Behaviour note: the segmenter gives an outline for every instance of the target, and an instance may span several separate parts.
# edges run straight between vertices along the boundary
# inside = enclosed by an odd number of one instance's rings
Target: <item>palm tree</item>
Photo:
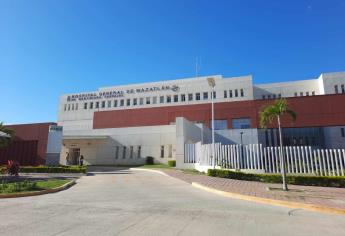
[[[283,154],[283,144],[282,140],[281,121],[281,117],[286,114],[290,116],[294,122],[296,119],[296,114],[293,110],[289,109],[286,99],[279,99],[274,102],[274,104],[268,105],[262,108],[259,114],[260,116],[260,125],[262,128],[266,128],[268,124],[272,123],[275,119],[277,120],[279,131],[280,149],[279,153],[281,162],[281,169],[283,184],[283,190],[287,191],[288,190],[286,178],[286,162],[285,158]]]
[[[14,137],[14,132],[13,130],[8,128],[4,126],[2,122],[0,122],[0,149],[5,147],[8,146],[13,139]]]

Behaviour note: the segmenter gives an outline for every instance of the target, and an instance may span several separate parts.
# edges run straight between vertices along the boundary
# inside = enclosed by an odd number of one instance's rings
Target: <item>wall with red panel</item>
[[[45,164],[45,158],[47,149],[49,126],[57,123],[37,123],[35,124],[29,124],[11,125],[5,126],[15,131],[15,138],[13,142],[7,147],[3,149],[0,149],[0,164],[5,164],[9,159],[13,160],[17,160],[22,165],[36,165]]]
[[[175,117],[184,117],[191,121],[200,121],[208,125],[211,118],[211,104],[184,105],[149,108],[140,108],[120,110],[94,112],[93,129],[110,128],[131,127],[144,126],[167,125],[175,121]],[[286,117],[283,117],[283,127],[312,127],[345,125],[345,94],[338,94],[336,95],[328,95],[288,98],[288,104],[297,114],[297,119],[294,123]],[[251,118],[252,128],[259,128],[259,112],[262,107],[275,101],[271,100],[254,100],[252,101],[224,102],[215,104],[215,119],[224,119],[228,120],[228,128],[232,128],[232,119],[237,118]],[[275,123],[270,127],[276,127]]]

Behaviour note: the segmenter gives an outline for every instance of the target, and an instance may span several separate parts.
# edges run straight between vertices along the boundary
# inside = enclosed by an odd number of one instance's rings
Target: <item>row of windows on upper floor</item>
[[[339,87],[340,86],[336,85],[334,86],[335,92],[336,94],[340,93],[345,94],[345,86],[343,83],[340,87],[341,87],[341,91],[339,91]]]
[[[114,101],[110,100],[106,101],[84,103],[84,109],[94,109],[110,107],[116,107],[131,106],[144,105],[157,104],[158,96],[154,97],[139,98],[114,100]],[[205,92],[201,93],[195,93],[195,97],[193,93],[186,94],[176,95],[159,96],[159,104],[166,103],[178,102],[193,101],[194,99],[197,101],[204,100],[208,100],[210,96],[209,97],[209,92]],[[244,89],[236,89],[234,90],[224,90],[224,98],[244,97]],[[78,110],[78,103],[74,104],[64,104],[64,111]],[[212,98],[216,98],[216,93],[215,91]]]
[[[268,94],[266,95],[262,95],[262,99],[273,99],[280,98],[283,96],[280,94]],[[315,91],[312,91],[311,93],[307,91],[308,92],[303,93],[305,92],[300,92],[299,95],[296,91],[294,94],[295,97],[302,96],[311,96],[309,95],[315,96]]]

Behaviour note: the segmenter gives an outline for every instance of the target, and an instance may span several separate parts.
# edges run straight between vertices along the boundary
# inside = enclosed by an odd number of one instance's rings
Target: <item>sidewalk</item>
[[[179,170],[165,169],[161,169],[159,170],[171,176],[191,184],[196,183],[214,189],[232,193],[262,198],[306,204],[312,204],[317,206],[331,208],[345,211],[345,188],[320,187],[306,186],[289,185],[290,191],[287,192],[280,190],[282,184],[274,184],[239,180],[211,177],[204,175],[185,173]],[[274,188],[270,190],[267,188]]]

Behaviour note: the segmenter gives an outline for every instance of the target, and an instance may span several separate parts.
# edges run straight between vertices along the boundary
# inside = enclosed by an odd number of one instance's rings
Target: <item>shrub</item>
[[[168,160],[168,166],[173,167],[177,166],[176,165],[176,160]]]
[[[9,160],[8,161],[6,168],[6,173],[12,176],[17,176],[19,175],[19,171],[20,167],[18,162],[17,161]]]
[[[146,159],[146,164],[151,165],[155,164],[154,163],[154,158],[151,156],[147,156]]]
[[[235,171],[226,170],[218,169],[209,169],[207,174],[210,176],[217,177],[235,179],[240,180],[253,181],[273,183],[282,183],[282,178],[280,174],[258,174],[246,173]],[[335,187],[340,187],[345,188],[345,177],[340,177],[318,176],[314,176],[292,175],[288,175],[287,180],[289,184],[298,185],[312,186]]]
[[[25,167],[21,167],[20,170],[21,173],[86,173],[86,167],[76,166],[57,167],[43,166],[27,166]]]

